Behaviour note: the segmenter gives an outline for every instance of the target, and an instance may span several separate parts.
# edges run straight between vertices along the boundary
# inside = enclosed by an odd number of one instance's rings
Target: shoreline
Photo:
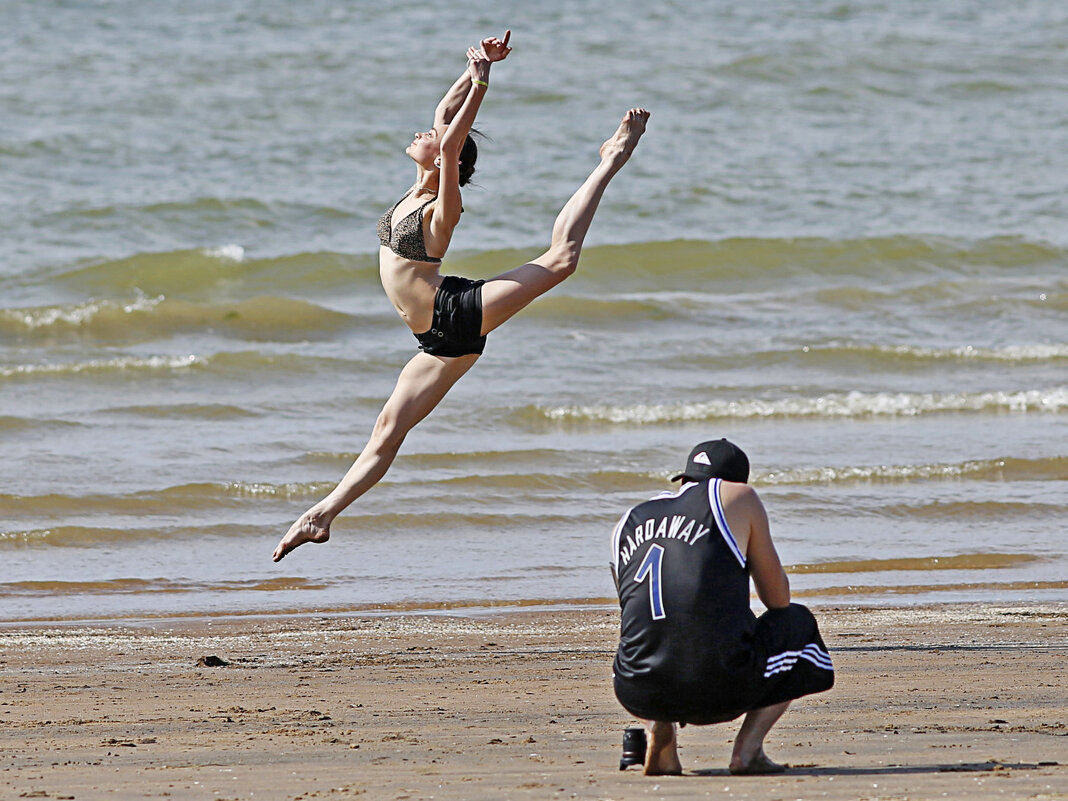
[[[153,611],[140,610],[122,614],[17,616],[0,619],[0,631],[28,626],[88,626],[157,625],[173,621],[220,620],[266,620],[297,617],[340,617],[349,616],[378,617],[436,615],[479,616],[555,610],[568,611],[618,609],[618,599],[607,597],[491,599],[465,599],[438,601],[408,601],[372,604],[362,603],[323,605],[241,608],[229,608],[217,611],[200,609],[185,611]],[[1000,606],[1025,605],[1068,605],[1068,597],[1042,598],[1043,593],[1068,588],[1068,580],[1055,582],[1037,581],[918,586],[887,586],[872,594],[871,587],[846,586],[820,590],[791,588],[794,600],[814,608],[896,609],[918,607]],[[938,599],[934,593],[916,594],[918,590],[938,590],[940,595],[964,591],[1029,591],[1030,597],[1015,595],[1005,599],[962,597]],[[757,614],[763,609],[753,592],[750,599]]]
[[[50,617],[0,619],[0,630],[40,625],[75,626],[145,626],[171,622],[246,620],[317,617],[328,618],[354,617],[465,616],[502,615],[552,610],[569,611],[618,608],[618,600],[608,598],[587,598],[583,599],[542,599],[451,601],[317,607],[293,607],[274,609],[237,609],[213,612],[199,610],[180,613],[169,612],[89,617],[54,616]]]
[[[908,607],[812,606],[837,667],[836,688],[796,701],[767,739],[769,755],[793,767],[776,777],[731,777],[725,769],[737,723],[685,728],[679,735],[685,776],[646,778],[635,768],[617,770],[623,727],[635,724],[611,694],[611,661],[618,632],[618,610],[587,608],[460,614],[188,619],[135,624],[4,627],[0,631],[0,749],[8,758],[0,773],[0,795],[61,798],[378,798],[494,800],[536,798],[620,799],[654,791],[660,798],[722,797],[922,798],[943,796],[1067,798],[1064,747],[1068,737],[1068,602],[943,604]],[[208,668],[212,655],[228,664]]]

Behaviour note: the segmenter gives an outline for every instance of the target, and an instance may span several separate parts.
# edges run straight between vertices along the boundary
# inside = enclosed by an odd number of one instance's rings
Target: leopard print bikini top
[[[412,193],[410,189],[395,205],[380,218],[377,229],[381,244],[388,247],[400,257],[413,261],[432,263],[440,263],[442,258],[430,257],[426,251],[423,230],[423,213],[427,206],[437,200],[436,195],[399,221],[396,225],[391,227],[393,212]]]

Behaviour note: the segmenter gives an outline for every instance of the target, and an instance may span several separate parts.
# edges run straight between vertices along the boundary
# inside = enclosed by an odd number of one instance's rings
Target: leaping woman
[[[460,187],[469,182],[478,152],[469,132],[489,86],[490,66],[510,53],[508,30],[502,39],[491,37],[468,50],[468,67],[438,104],[432,129],[417,134],[405,151],[416,164],[416,182],[379,221],[381,282],[391,302],[419,342],[419,351],[403,368],[394,389],[378,417],[366,446],[335,488],[298,518],[276,547],[272,558],[277,562],[301,544],[327,542],[332,520],[385,475],[408,432],[434,409],[454,384],[476,363],[484,348],[487,335],[533,301],[575,272],[583,242],[605,188],[629,158],[645,129],[649,114],[644,108],[628,109],[614,134],[600,147],[600,163],[555,218],[549,250],[537,258],[487,281],[440,275],[439,268],[462,212]]]

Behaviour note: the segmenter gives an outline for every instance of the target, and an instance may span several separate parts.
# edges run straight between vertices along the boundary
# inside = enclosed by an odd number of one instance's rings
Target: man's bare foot
[[[786,766],[773,762],[764,752],[762,748],[748,760],[744,762],[739,758],[733,756],[729,768],[729,772],[734,775],[761,775],[782,773],[786,770]]]
[[[324,543],[328,541],[330,536],[329,521],[322,513],[314,509],[310,509],[306,512],[294,523],[275,549],[272,557],[274,562],[278,562],[294,549],[307,542]]]
[[[681,775],[683,769],[678,757],[675,727],[674,723],[657,721],[652,723],[650,729],[650,742],[648,747],[644,769],[644,775],[650,776],[667,775]]]
[[[616,170],[621,168],[633,152],[640,138],[645,131],[646,125],[651,113],[643,108],[636,107],[629,110],[625,113],[617,131],[600,147],[600,155],[603,161],[611,161]]]

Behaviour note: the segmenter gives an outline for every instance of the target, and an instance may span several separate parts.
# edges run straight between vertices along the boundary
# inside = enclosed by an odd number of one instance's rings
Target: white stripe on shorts
[[[829,654],[814,643],[809,643],[801,650],[783,652],[768,659],[764,677],[767,678],[775,674],[791,670],[799,659],[804,659],[820,668],[833,671],[833,665]]]

